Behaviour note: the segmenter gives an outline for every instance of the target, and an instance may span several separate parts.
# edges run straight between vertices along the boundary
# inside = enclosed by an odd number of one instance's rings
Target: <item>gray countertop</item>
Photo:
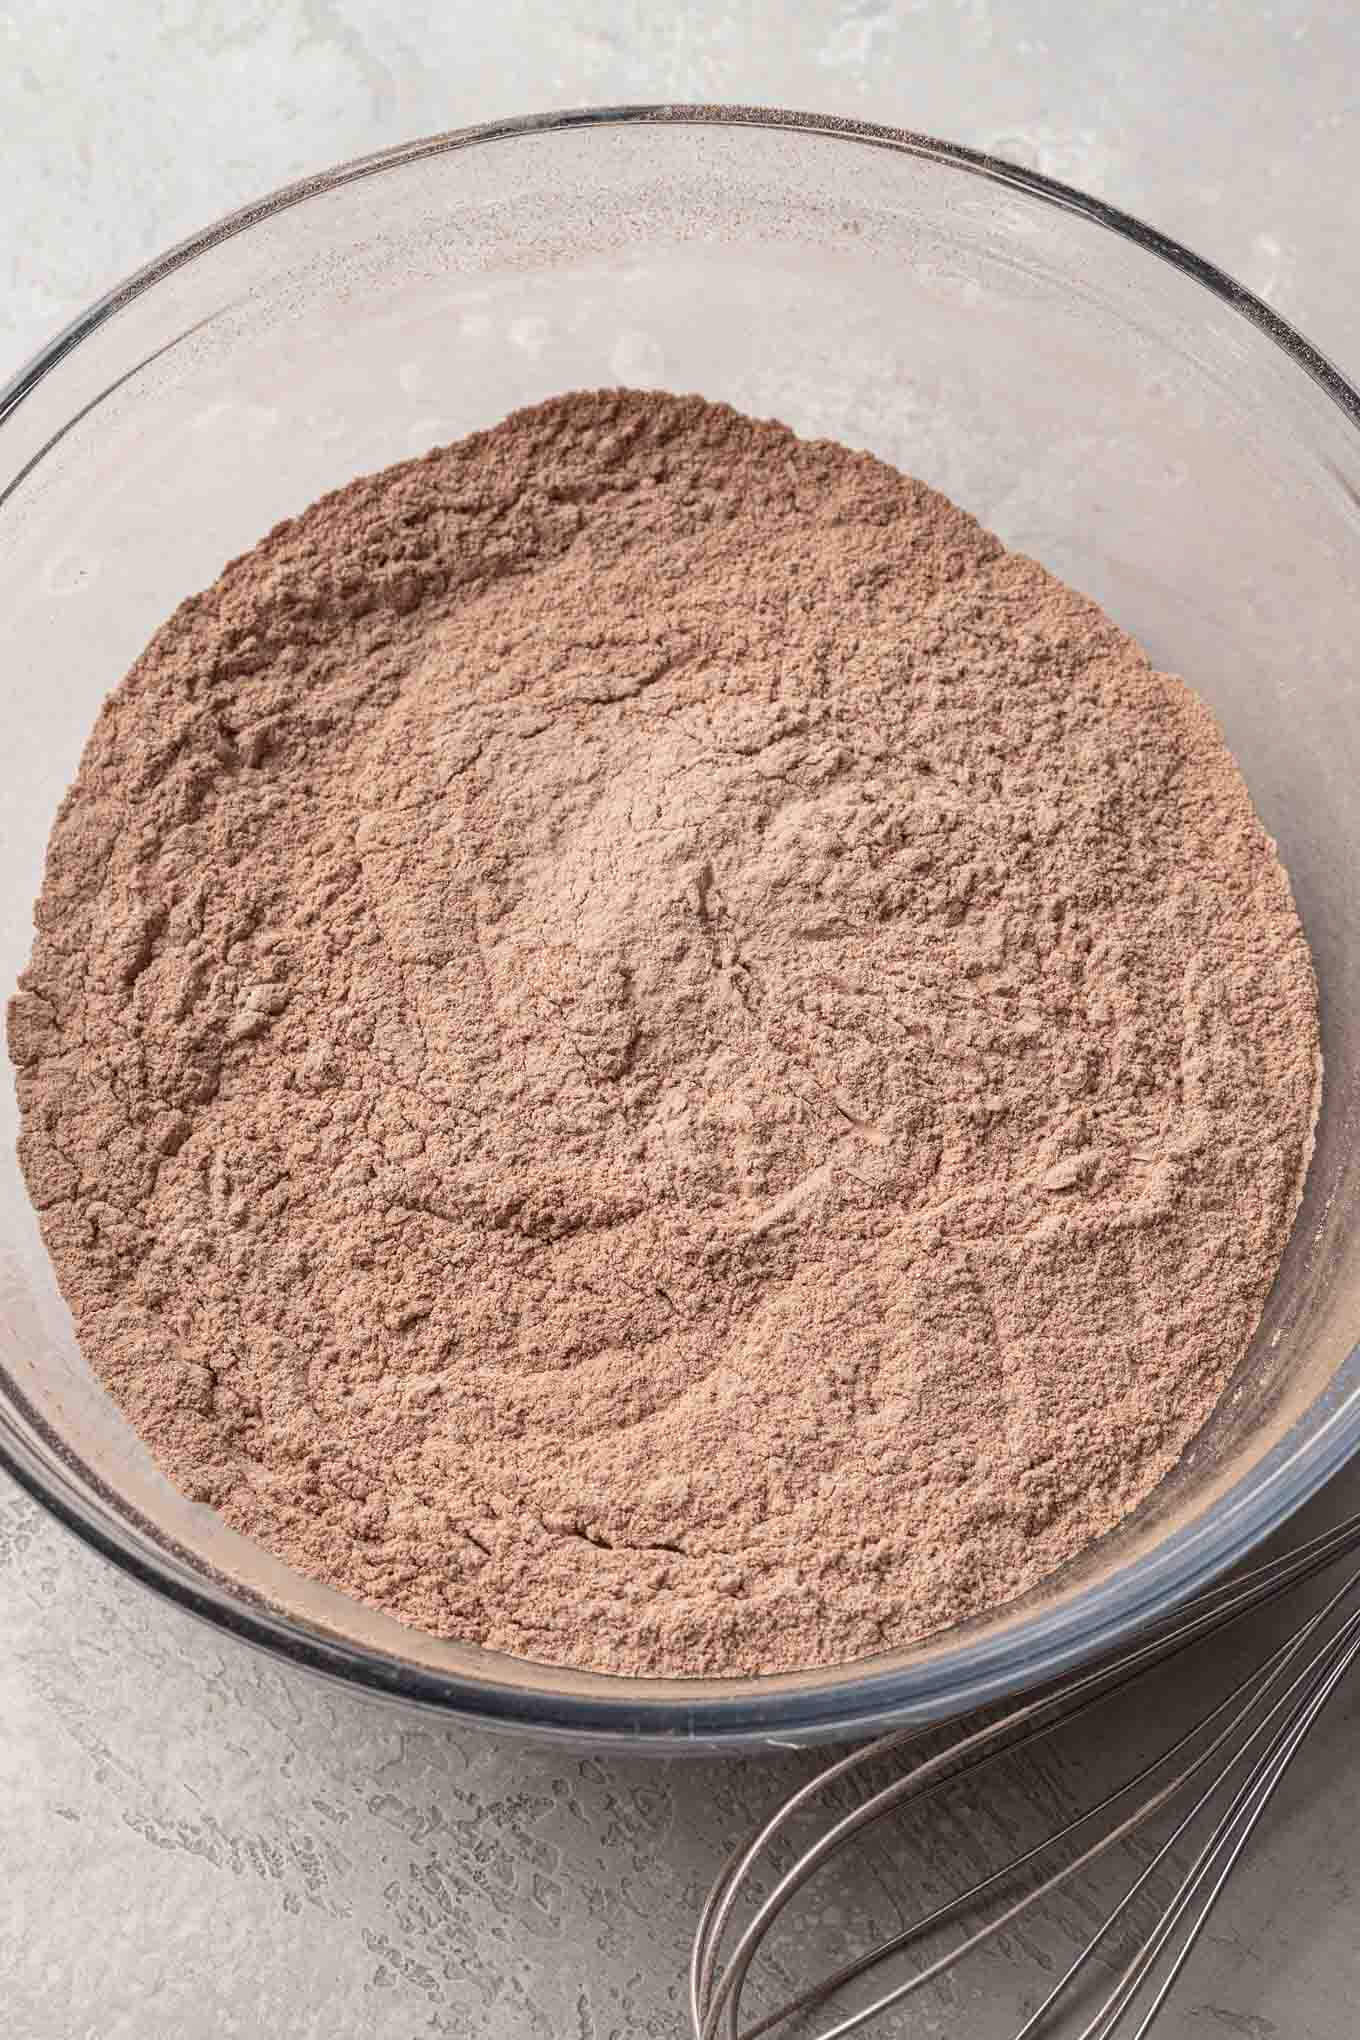
[[[14,2040],[208,2040],[271,2034],[496,2040],[669,2040],[684,2030],[680,1979],[701,1894],[730,1842],[810,1766],[808,1760],[660,1763],[582,1760],[445,1728],[323,1686],[211,1633],[103,1565],[0,1478],[0,1992]],[[479,6],[448,0],[124,0],[118,24],[83,0],[48,0],[0,19],[0,375],[115,277],[220,212],[298,173],[429,130],[529,109],[644,98],[759,100],[906,124],[997,151],[1093,190],[1183,239],[1250,283],[1352,373],[1360,369],[1350,307],[1360,296],[1360,16],[1347,6],[1173,0],[1108,8],[1058,0],[775,0],[649,8],[630,0]],[[1344,2040],[1360,1989],[1352,1897],[1360,1870],[1359,1686],[1337,1698],[1281,1794],[1159,2030],[1170,2040]],[[1010,1764],[995,1783],[881,1843],[824,1888],[790,1970],[901,1920],[905,1903],[1043,1815],[1077,1804],[1142,1744],[1145,1704]],[[880,2031],[1002,2040],[1088,1918],[1072,1899]],[[1360,1477],[1310,1512],[1314,1522],[1360,1504]]]

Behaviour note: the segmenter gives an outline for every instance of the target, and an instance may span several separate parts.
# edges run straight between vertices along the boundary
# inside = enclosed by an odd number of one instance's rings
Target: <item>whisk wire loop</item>
[[[1187,1604],[1174,1623],[1115,1659],[973,1727],[840,1816],[783,1871],[723,1956],[737,1910],[763,1859],[808,1808],[843,1780],[928,1738],[932,1729],[900,1729],[838,1759],[791,1794],[723,1867],[700,1917],[690,1968],[690,2010],[694,2040],[756,2040],[995,1894],[1044,1855],[1113,1811],[1199,1743],[1203,1746],[1074,1856],[887,1993],[822,2029],[817,2040],[842,2040],[951,1970],[1172,1805],[1198,1779],[1201,1787],[1166,1839],[1014,2038],[1040,2035],[1075,1989],[1098,1948],[1229,1785],[1231,1794],[1176,1889],[1076,2040],[1115,2040],[1129,2018],[1140,2018],[1131,2040],[1143,2040],[1164,2005],[1211,1911],[1304,1738],[1360,1651],[1360,1610],[1340,1612],[1360,1581],[1355,1571],[1221,1700],[1150,1761],[1092,1805],[959,1895],[744,2028],[740,2022],[741,2000],[753,1962],[775,1924],[805,1885],[869,1826],[1079,1719],[1155,1667],[1168,1662],[1360,1548],[1359,1514],[1271,1560],[1215,1586]]]

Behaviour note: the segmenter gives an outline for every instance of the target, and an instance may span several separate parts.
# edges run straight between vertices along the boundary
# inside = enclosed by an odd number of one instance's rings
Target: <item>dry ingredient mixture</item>
[[[1295,1213],[1320,1076],[1314,977],[1285,874],[1206,708],[1100,612],[930,490],[865,456],[690,398],[615,392],[568,396],[334,494],[275,531],[169,619],[103,710],[53,833],[32,961],[10,1013],[26,1176],[86,1354],[176,1483],[298,1567],[431,1631],[550,1661],[624,1672],[725,1674],[811,1666],[896,1644],[1016,1595],[1118,1521],[1170,1467],[1208,1415],[1253,1331]]]

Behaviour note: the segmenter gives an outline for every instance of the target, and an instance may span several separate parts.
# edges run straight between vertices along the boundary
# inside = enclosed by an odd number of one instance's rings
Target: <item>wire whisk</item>
[[[1260,1663],[1161,1752],[1092,1805],[998,1869],[800,1994],[742,2024],[742,2003],[755,1958],[798,1892],[868,1828],[1066,1726],[1151,1672],[1360,1550],[1360,1514],[1289,1552],[1204,1592],[1179,1611],[1174,1623],[1105,1665],[1064,1682],[961,1735],[838,1818],[795,1857],[752,1911],[742,1903],[769,1857],[828,1789],[937,1732],[918,1728],[891,1733],[833,1763],[788,1798],[722,1869],[700,1917],[689,1974],[693,2040],[754,2040],[828,2003],[854,1980],[951,1926],[963,1936],[887,1991],[817,2029],[817,2040],[841,2040],[931,1985],[1164,1813],[1172,1828],[1039,2005],[1024,2019],[1013,2040],[1072,2033],[1076,2040],[1143,2040],[1164,2006],[1246,1844],[1300,1746],[1360,1650],[1360,1567],[1356,1569]],[[1106,1990],[1094,1959],[1120,1925],[1136,1925],[1135,1902],[1145,1894],[1154,1915]],[[1155,1903],[1158,1873],[1176,1880],[1169,1896]],[[1065,1844],[1072,1853],[1055,1867],[1044,1866]],[[1194,1852],[1177,1877],[1178,1850]]]

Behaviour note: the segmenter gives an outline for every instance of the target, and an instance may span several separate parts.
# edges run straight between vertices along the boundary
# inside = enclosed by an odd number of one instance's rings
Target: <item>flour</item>
[[[322,500],[177,611],[106,706],[53,834],[33,959],[11,1013],[27,1178],[87,1355],[174,1479],[297,1567],[430,1630],[549,1661],[627,1672],[725,1674],[810,1666],[888,1647],[1014,1597],[1121,1519],[1173,1464],[1210,1412],[1251,1336],[1293,1220],[1314,1117],[1319,1047],[1313,975],[1285,875],[1206,709],[1097,610],[929,490],[864,456],[689,399],[620,393],[569,396]]]

